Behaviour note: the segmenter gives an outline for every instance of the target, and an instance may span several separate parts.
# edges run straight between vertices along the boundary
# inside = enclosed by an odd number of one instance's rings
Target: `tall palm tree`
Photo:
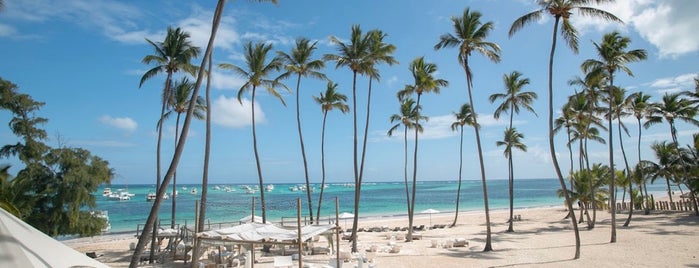
[[[504,135],[504,140],[495,142],[497,146],[505,146],[504,153],[505,156],[508,160],[508,177],[509,181],[510,209],[510,213],[509,224],[507,232],[514,232],[513,225],[513,187],[514,173],[512,156],[512,152],[513,148],[526,152],[527,146],[520,140],[524,138],[524,134],[517,132],[515,128],[510,127],[505,130]]]
[[[369,61],[371,43],[368,36],[362,35],[362,31],[359,25],[353,25],[351,31],[349,44],[346,44],[336,37],[330,35],[330,41],[337,46],[338,54],[327,54],[323,56],[324,60],[336,62],[336,69],[342,67],[348,67],[352,73],[352,101],[353,121],[353,165],[355,189],[354,196],[354,215],[352,230],[352,251],[357,252],[356,241],[356,236],[358,228],[358,217],[361,188],[361,175],[358,162],[357,119],[357,108],[356,85],[357,75],[365,74],[370,64]]]
[[[159,209],[163,199],[162,198],[166,191],[164,187],[160,187],[157,192],[156,199],[154,202],[131,259],[129,267],[133,268],[137,266],[139,262],[148,238],[148,232],[156,227],[155,223]],[[212,27],[209,39],[199,71],[196,76],[197,78],[194,91],[192,96],[198,96],[198,92],[201,85],[207,60],[211,60],[211,54],[216,35],[225,4],[225,0],[218,0],[212,21]],[[185,143],[194,109],[195,102],[190,102],[190,107],[184,121],[179,143],[176,148],[169,168],[163,181],[163,185],[167,185],[178,163],[184,149]],[[270,0],[273,2],[276,4],[276,0]],[[153,256],[151,254],[151,261]],[[151,237],[155,237],[153,234]]]
[[[629,95],[626,100],[626,109],[634,115],[637,120],[638,132],[637,143],[637,147],[638,163],[641,163],[642,160],[641,155],[641,144],[642,128],[641,119],[646,117],[649,111],[648,109],[651,104],[649,101],[650,97],[651,96],[646,94],[641,91],[634,93]],[[639,185],[643,188],[641,189],[646,189],[646,191],[644,195],[645,199],[645,215],[650,214],[650,202],[649,197],[647,194],[647,190],[645,186],[645,180],[642,179],[643,185]],[[637,169],[637,176],[644,179],[643,171],[642,167]]]
[[[400,104],[400,114],[394,114],[390,116],[390,123],[399,122],[388,130],[387,135],[392,136],[394,131],[402,125],[404,126],[404,180],[406,195],[406,199],[407,211],[410,212],[411,205],[410,200],[411,200],[409,192],[408,179],[408,138],[407,134],[409,129],[417,128],[419,132],[423,132],[422,124],[418,124],[420,120],[428,121],[428,117],[420,115],[419,112],[420,107],[415,106],[416,103],[414,99],[410,98],[404,98]],[[415,118],[420,117],[419,120]]]
[[[570,108],[570,102],[565,103],[561,109],[561,116],[560,116],[554,120],[554,126],[553,130],[554,134],[558,134],[559,131],[564,128],[566,129],[567,141],[566,146],[569,152],[569,158],[570,164],[569,173],[572,173],[574,170],[574,162],[572,150],[571,129],[573,125],[573,112]]]
[[[350,107],[346,104],[347,96],[336,91],[338,84],[328,81],[325,93],[321,92],[319,97],[313,97],[316,102],[321,105],[321,109],[323,113],[323,117],[321,139],[321,186],[316,217],[316,222],[320,222],[320,215],[321,207],[325,185],[325,130],[327,114],[334,109],[338,109],[343,113],[347,113]]]
[[[502,101],[495,110],[493,118],[498,119],[503,112],[509,113],[510,116],[508,129],[513,129],[513,116],[516,112],[518,115],[521,108],[528,110],[536,115],[536,113],[531,106],[532,102],[537,98],[537,93],[529,91],[522,92],[523,87],[529,84],[529,78],[521,78],[522,74],[516,70],[508,74],[503,75],[503,81],[505,85],[506,93],[495,93],[489,96],[489,99],[492,104],[499,99],[502,99]],[[509,195],[510,211],[508,232],[513,232],[513,201],[514,197],[513,184],[513,174],[510,174],[509,179]],[[511,160],[512,155],[507,156],[507,158]],[[512,151],[506,148],[506,151],[510,152]],[[506,129],[506,139],[508,132]]]
[[[629,188],[630,205],[628,217],[623,226],[627,227],[629,225],[633,212],[633,206],[634,202],[633,195],[632,171],[629,164],[625,151],[622,132],[629,136],[629,130],[620,118],[629,116],[630,114],[625,107],[627,97],[625,88],[613,87],[608,94],[611,94],[610,100],[614,102],[610,104],[612,108],[607,115],[617,119],[617,128],[620,148],[622,153],[623,161],[624,159],[625,170],[622,174],[626,177],[618,181],[623,181],[625,185],[619,185],[622,187],[624,194],[622,197],[622,202],[624,202],[626,190],[627,185]]]
[[[174,140],[176,146],[179,136],[179,126],[181,117],[183,113],[186,113],[189,106],[190,99],[194,90],[194,85],[188,78],[184,77],[181,80],[174,83],[169,94],[170,98],[168,101],[168,109],[161,120],[166,120],[174,114],[176,117],[176,123]],[[195,96],[193,98],[195,102],[195,110],[193,113],[194,118],[201,120],[205,118],[206,107],[203,100],[199,97]],[[173,195],[172,202],[171,228],[175,228],[176,216],[176,200],[175,196],[176,190],[176,171],[174,172],[172,183],[172,191]],[[162,125],[161,121],[158,125]]]
[[[295,74],[297,75],[296,88],[296,114],[297,126],[303,162],[306,188],[307,200],[311,221],[313,221],[313,210],[307,162],[302,132],[300,112],[300,87],[301,77],[311,77],[323,80],[327,80],[326,75],[318,71],[325,67],[324,61],[317,59],[312,59],[313,52],[316,48],[316,41],[311,44],[308,39],[302,38],[296,39],[296,46],[292,48],[291,54],[287,54],[283,52],[277,52],[285,63],[286,72],[279,77],[282,79]]]
[[[673,144],[676,148],[680,148],[677,138],[677,130],[675,126],[675,120],[679,120],[699,127],[699,121],[695,117],[698,111],[696,107],[692,105],[691,101],[681,98],[680,92],[674,94],[665,94],[663,97],[661,102],[653,104],[650,108],[651,112],[644,126],[648,127],[655,124],[660,123],[664,120],[669,124]],[[699,216],[699,209],[696,205],[695,201],[694,204],[695,213]],[[693,192],[689,194],[692,195],[692,199],[695,200]],[[670,194],[670,200],[672,203],[672,197]],[[668,183],[668,190],[669,188],[669,181]]]
[[[600,59],[588,59],[582,63],[581,68],[592,75],[596,73],[604,75],[608,81],[607,90],[609,110],[613,110],[614,96],[614,73],[619,70],[633,76],[631,71],[626,64],[643,60],[647,58],[647,52],[642,49],[627,50],[628,46],[631,42],[630,38],[621,36],[618,32],[615,31],[604,35],[601,44],[593,43]],[[611,224],[611,234],[610,243],[616,243],[616,205],[615,194],[616,190],[614,178],[615,174],[614,170],[613,143],[612,116],[608,116],[608,137],[609,165],[612,170],[610,174]]]
[[[422,117],[420,111],[421,107],[420,105],[422,94],[427,93],[432,93],[439,94],[442,87],[448,86],[448,81],[434,77],[434,76],[437,71],[437,65],[433,63],[424,62],[424,57],[418,57],[410,63],[409,68],[414,80],[413,84],[407,85],[403,91],[403,94],[410,95],[414,93],[417,95],[416,108],[416,115],[413,119],[416,125],[419,125],[419,121]],[[406,241],[411,242],[412,240],[414,211],[416,195],[417,173],[418,139],[419,128],[415,126],[415,138],[413,160],[413,166],[412,191],[408,216],[409,224],[408,233]]]
[[[482,13],[475,11],[471,12],[467,7],[461,17],[452,17],[451,20],[453,24],[455,35],[451,34],[444,34],[440,37],[440,41],[435,45],[435,49],[451,47],[458,47],[458,61],[463,68],[467,79],[467,86],[469,102],[474,114],[474,125],[478,125],[472,94],[472,71],[469,64],[469,57],[473,52],[477,52],[492,61],[496,63],[500,61],[500,47],[495,43],[485,40],[495,25],[490,21],[485,23],[481,22]],[[486,243],[483,251],[492,251],[490,218],[489,211],[485,171],[480,140],[479,128],[475,127],[475,133],[478,152],[483,191],[486,220]]]
[[[238,100],[242,105],[242,95],[248,91],[251,91],[251,104],[252,126],[253,146],[259,183],[262,218],[263,222],[266,223],[266,206],[264,192],[264,183],[257,145],[257,141],[255,117],[255,103],[256,91],[258,87],[264,87],[270,95],[277,97],[284,105],[286,105],[281,95],[275,88],[280,87],[286,88],[283,84],[279,83],[277,79],[271,80],[268,78],[274,71],[278,71],[283,68],[284,63],[281,57],[276,56],[267,63],[267,55],[272,48],[272,44],[257,43],[253,45],[252,42],[248,42],[244,47],[246,66],[242,67],[226,63],[219,64],[219,68],[230,70],[235,74],[247,80],[239,90],[237,96]]]
[[[670,185],[671,180],[676,180],[676,176],[679,175],[680,161],[678,150],[674,143],[665,141],[661,142],[655,142],[650,146],[658,162],[647,161],[649,160],[643,160],[644,173],[649,174],[652,184],[658,178],[665,178],[667,185],[668,196],[669,196],[672,204],[672,197]]]
[[[194,76],[197,71],[197,67],[190,62],[199,56],[201,49],[191,43],[189,33],[177,28],[168,27],[166,36],[163,42],[154,42],[146,38],[146,40],[154,49],[154,54],[146,55],[142,60],[143,63],[149,65],[154,63],[156,66],[148,70],[142,77],[139,84],[139,89],[144,82],[162,73],[166,73],[166,79],[162,94],[162,104],[160,118],[162,119],[166,109],[168,100],[170,99],[171,85],[172,78],[174,74],[182,70]],[[162,132],[162,120],[159,120],[157,127],[158,135],[156,150],[156,193],[160,187],[161,175],[161,154]],[[152,263],[154,256],[156,237],[152,235],[150,263]],[[157,225],[151,230],[155,233],[157,230]]]
[[[463,142],[464,126],[466,125],[470,126],[477,127],[474,122],[474,116],[473,111],[471,107],[468,103],[464,103],[460,108],[459,112],[455,112],[453,113],[456,119],[451,125],[452,132],[453,131],[459,130],[460,135],[459,152],[459,164],[458,181],[456,203],[455,213],[455,217],[453,222],[451,226],[455,226],[458,219],[462,178],[463,154]]]
[[[549,122],[549,147],[555,170],[564,193],[564,198],[568,199],[565,183],[555,154],[553,127],[553,62],[557,40],[558,26],[562,21],[561,33],[568,46],[577,54],[578,48],[578,42],[577,31],[574,26],[570,23],[570,16],[573,15],[572,11],[577,11],[579,15],[597,18],[601,18],[608,21],[614,21],[621,22],[621,20],[612,14],[602,10],[587,6],[592,3],[600,4],[607,2],[613,2],[613,0],[538,0],[539,9],[524,15],[514,21],[508,33],[511,38],[518,31],[528,24],[541,20],[546,13],[551,14],[554,18],[552,44],[550,52],[548,68]],[[576,246],[574,259],[578,259],[580,254],[580,241],[577,223],[573,214],[571,218],[575,235]],[[568,201],[569,211],[572,211],[572,203]]]
[[[206,116],[205,131],[205,139],[204,158],[202,170],[202,188],[199,206],[199,210],[196,229],[196,232],[200,232],[204,231],[204,224],[206,216],[208,197],[208,176],[211,145],[211,109],[207,109],[211,106],[210,88],[211,82],[211,75],[213,67],[212,58],[212,53],[208,53],[208,57],[207,78],[206,82],[205,97]]]

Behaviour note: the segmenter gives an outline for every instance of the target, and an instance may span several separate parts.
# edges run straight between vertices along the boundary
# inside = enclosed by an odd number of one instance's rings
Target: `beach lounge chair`
[[[352,257],[351,253],[347,251],[340,251],[340,259],[345,262],[347,262],[351,261]]]
[[[293,263],[292,256],[275,256],[274,259],[274,267],[289,267],[289,268],[293,266]]]
[[[437,248],[439,246],[439,242],[436,240],[431,240],[431,246],[429,247],[433,248]]]
[[[389,251],[389,253],[400,253],[400,251],[401,247],[398,245],[394,245]]]
[[[470,244],[468,242],[465,238],[456,238],[453,243],[453,247],[465,247]]]

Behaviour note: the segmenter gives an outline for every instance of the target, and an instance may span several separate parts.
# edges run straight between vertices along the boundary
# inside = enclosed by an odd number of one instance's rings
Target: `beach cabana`
[[[14,216],[0,208],[0,267],[84,267],[107,268],[108,266],[93,259],[77,251],[50,237]]]

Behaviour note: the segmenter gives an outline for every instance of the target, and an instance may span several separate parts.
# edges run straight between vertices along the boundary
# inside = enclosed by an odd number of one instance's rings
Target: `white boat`
[[[154,201],[156,199],[157,195],[155,192],[149,192],[146,197],[146,201]]]
[[[299,191],[299,188],[296,186],[291,186],[290,185],[289,190],[293,192],[298,191]]]
[[[197,194],[197,188],[192,188],[190,192],[192,194]]]
[[[134,195],[125,190],[121,189],[120,189],[116,191],[118,192],[113,192],[113,193],[109,195],[109,199],[114,200],[119,200],[121,201],[130,200]]]
[[[270,192],[274,190],[274,186],[273,184],[269,184],[265,186],[265,190],[266,192]]]
[[[101,194],[105,197],[109,197],[112,193],[111,188],[107,187],[103,190],[103,194]]]

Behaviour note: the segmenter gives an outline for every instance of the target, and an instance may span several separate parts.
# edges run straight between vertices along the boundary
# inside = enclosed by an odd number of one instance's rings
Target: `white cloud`
[[[635,30],[646,40],[658,49],[660,57],[675,57],[699,50],[699,35],[695,35],[695,29],[699,28],[699,16],[696,16],[696,10],[699,10],[699,1],[665,0],[621,0],[611,3],[606,3],[597,7],[615,15],[625,22],[627,27]],[[603,31],[611,28],[624,27],[619,24],[591,18],[577,16],[573,18],[576,26],[582,31],[593,29],[597,31]]]
[[[649,83],[648,86],[655,89],[660,95],[667,93],[673,93],[685,90],[692,90],[695,86],[694,82],[694,78],[698,75],[694,73],[688,73],[686,74],[682,74],[675,77],[665,77],[657,79]]]
[[[7,25],[1,24],[0,25],[0,36],[13,36],[16,32],[16,30],[12,27]]]
[[[113,117],[106,115],[104,115],[99,118],[99,120],[102,124],[124,130],[128,132],[129,133],[133,133],[136,129],[138,125],[134,120],[128,117],[118,118]]]
[[[234,90],[236,93],[244,83],[245,85],[245,80],[238,77],[234,75],[230,74],[230,71],[220,71],[220,69],[214,69],[212,72],[212,87],[219,89],[228,90]]]
[[[220,96],[213,102],[212,113],[212,122],[218,125],[234,128],[242,128],[251,125],[252,120],[251,111],[251,103],[249,99],[242,98],[242,105],[235,97],[227,98],[224,96]],[[256,123],[263,123],[267,121],[264,113],[260,107],[259,103],[256,103],[255,108]]]
[[[212,15],[214,11],[210,10],[204,10],[197,6],[195,6],[190,17],[181,20],[178,24],[181,28],[190,33],[192,42],[203,49],[207,46],[211,32]],[[215,47],[227,50],[232,50],[235,44],[238,44],[240,40],[240,36],[234,28],[235,20],[229,16],[223,16],[221,20],[217,33],[215,41]]]

